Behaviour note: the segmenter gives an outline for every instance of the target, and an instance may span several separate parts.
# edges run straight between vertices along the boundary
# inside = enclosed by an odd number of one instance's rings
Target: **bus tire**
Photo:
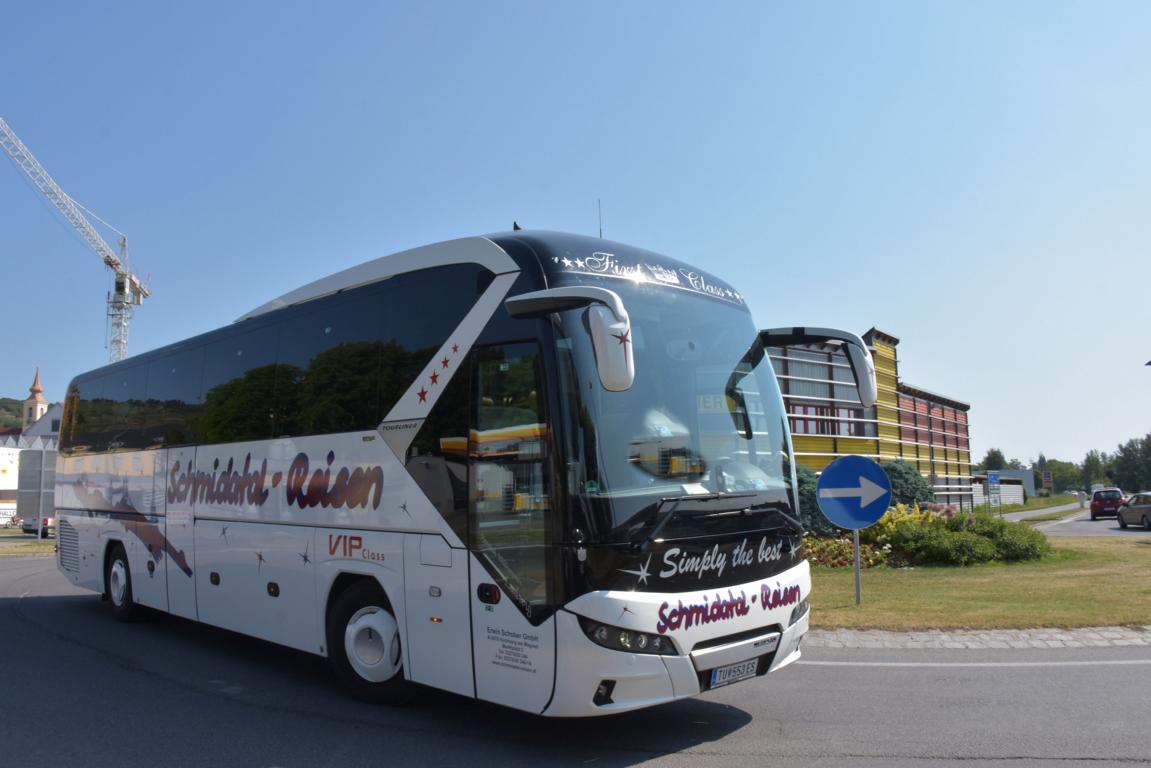
[[[123,545],[117,542],[111,546],[106,560],[105,571],[105,589],[115,618],[121,621],[132,621],[137,615],[138,611],[134,601],[131,578],[130,566]]]
[[[327,629],[328,655],[333,672],[338,682],[353,695],[365,701],[387,704],[403,704],[409,696],[409,687],[404,678],[402,650],[397,622],[390,608],[384,592],[375,581],[361,580],[350,585],[336,597],[328,614]]]

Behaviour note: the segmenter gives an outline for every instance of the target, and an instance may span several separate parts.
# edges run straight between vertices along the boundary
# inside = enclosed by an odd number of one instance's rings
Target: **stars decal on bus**
[[[649,554],[646,561],[642,564],[640,566],[638,570],[634,570],[618,569],[622,572],[628,574],[637,576],[637,585],[642,584],[646,585],[650,574],[649,567],[650,567],[651,555]]]
[[[258,561],[258,572],[262,571],[262,566],[266,561],[262,552],[257,552],[256,554]]]
[[[310,541],[306,544],[305,553],[297,553],[301,557],[304,564],[308,564],[311,562],[309,554],[310,546]]]
[[[630,343],[630,329],[620,334],[612,334],[613,338],[614,337],[618,339],[620,345],[626,346],[626,344]]]
[[[428,399],[429,391],[426,386],[438,386],[441,375],[450,368],[454,357],[460,354],[461,346],[453,342],[450,347],[444,347],[445,354],[437,361],[433,359],[429,370],[425,371],[428,381],[427,385],[422,387],[415,393],[418,399],[418,404],[430,404]],[[450,355],[446,352],[450,348]]]

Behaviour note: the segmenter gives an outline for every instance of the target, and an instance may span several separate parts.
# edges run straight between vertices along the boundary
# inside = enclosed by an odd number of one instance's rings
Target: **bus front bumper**
[[[810,611],[806,611],[791,625],[781,630],[779,625],[764,628],[765,634],[777,633],[778,641],[773,650],[735,648],[707,659],[698,654],[661,655],[626,653],[598,646],[586,637],[575,614],[561,610],[556,616],[557,656],[566,661],[557,667],[553,698],[542,714],[553,717],[581,717],[612,714],[644,708],[694,696],[711,689],[711,669],[720,664],[726,665],[743,660],[760,659],[756,678],[790,665],[801,657],[801,641],[808,630]]]

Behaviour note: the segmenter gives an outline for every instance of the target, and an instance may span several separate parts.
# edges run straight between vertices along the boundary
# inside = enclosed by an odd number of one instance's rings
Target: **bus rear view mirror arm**
[[[874,406],[877,398],[877,389],[874,362],[865,342],[858,336],[850,332],[833,329],[804,327],[790,327],[761,330],[750,348],[730,376],[725,389],[728,405],[738,433],[746,439],[752,439],[752,428],[744,397],[738,385],[740,381],[760,364],[767,348],[820,343],[841,343],[846,353],[857,387],[861,404],[865,409]]]
[[[819,343],[840,343],[848,359],[858,390],[860,401],[864,408],[874,407],[877,399],[877,387],[874,361],[866,344],[861,337],[851,332],[835,329],[808,327],[790,327],[761,330],[757,341],[764,347],[779,347]]]
[[[593,344],[598,376],[603,387],[610,391],[627,391],[632,385],[635,376],[630,319],[621,299],[614,291],[593,286],[573,286],[541,290],[508,298],[505,302],[507,313],[514,318],[539,317],[558,312],[586,307],[586,321]]]

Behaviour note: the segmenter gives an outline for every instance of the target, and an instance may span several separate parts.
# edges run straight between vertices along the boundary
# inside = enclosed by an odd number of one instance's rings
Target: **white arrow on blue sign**
[[[822,473],[817,484],[817,499],[821,511],[831,522],[842,528],[856,530],[868,527],[877,521],[888,509],[891,497],[891,487],[889,479],[878,463],[860,456],[844,456],[831,463]]]

